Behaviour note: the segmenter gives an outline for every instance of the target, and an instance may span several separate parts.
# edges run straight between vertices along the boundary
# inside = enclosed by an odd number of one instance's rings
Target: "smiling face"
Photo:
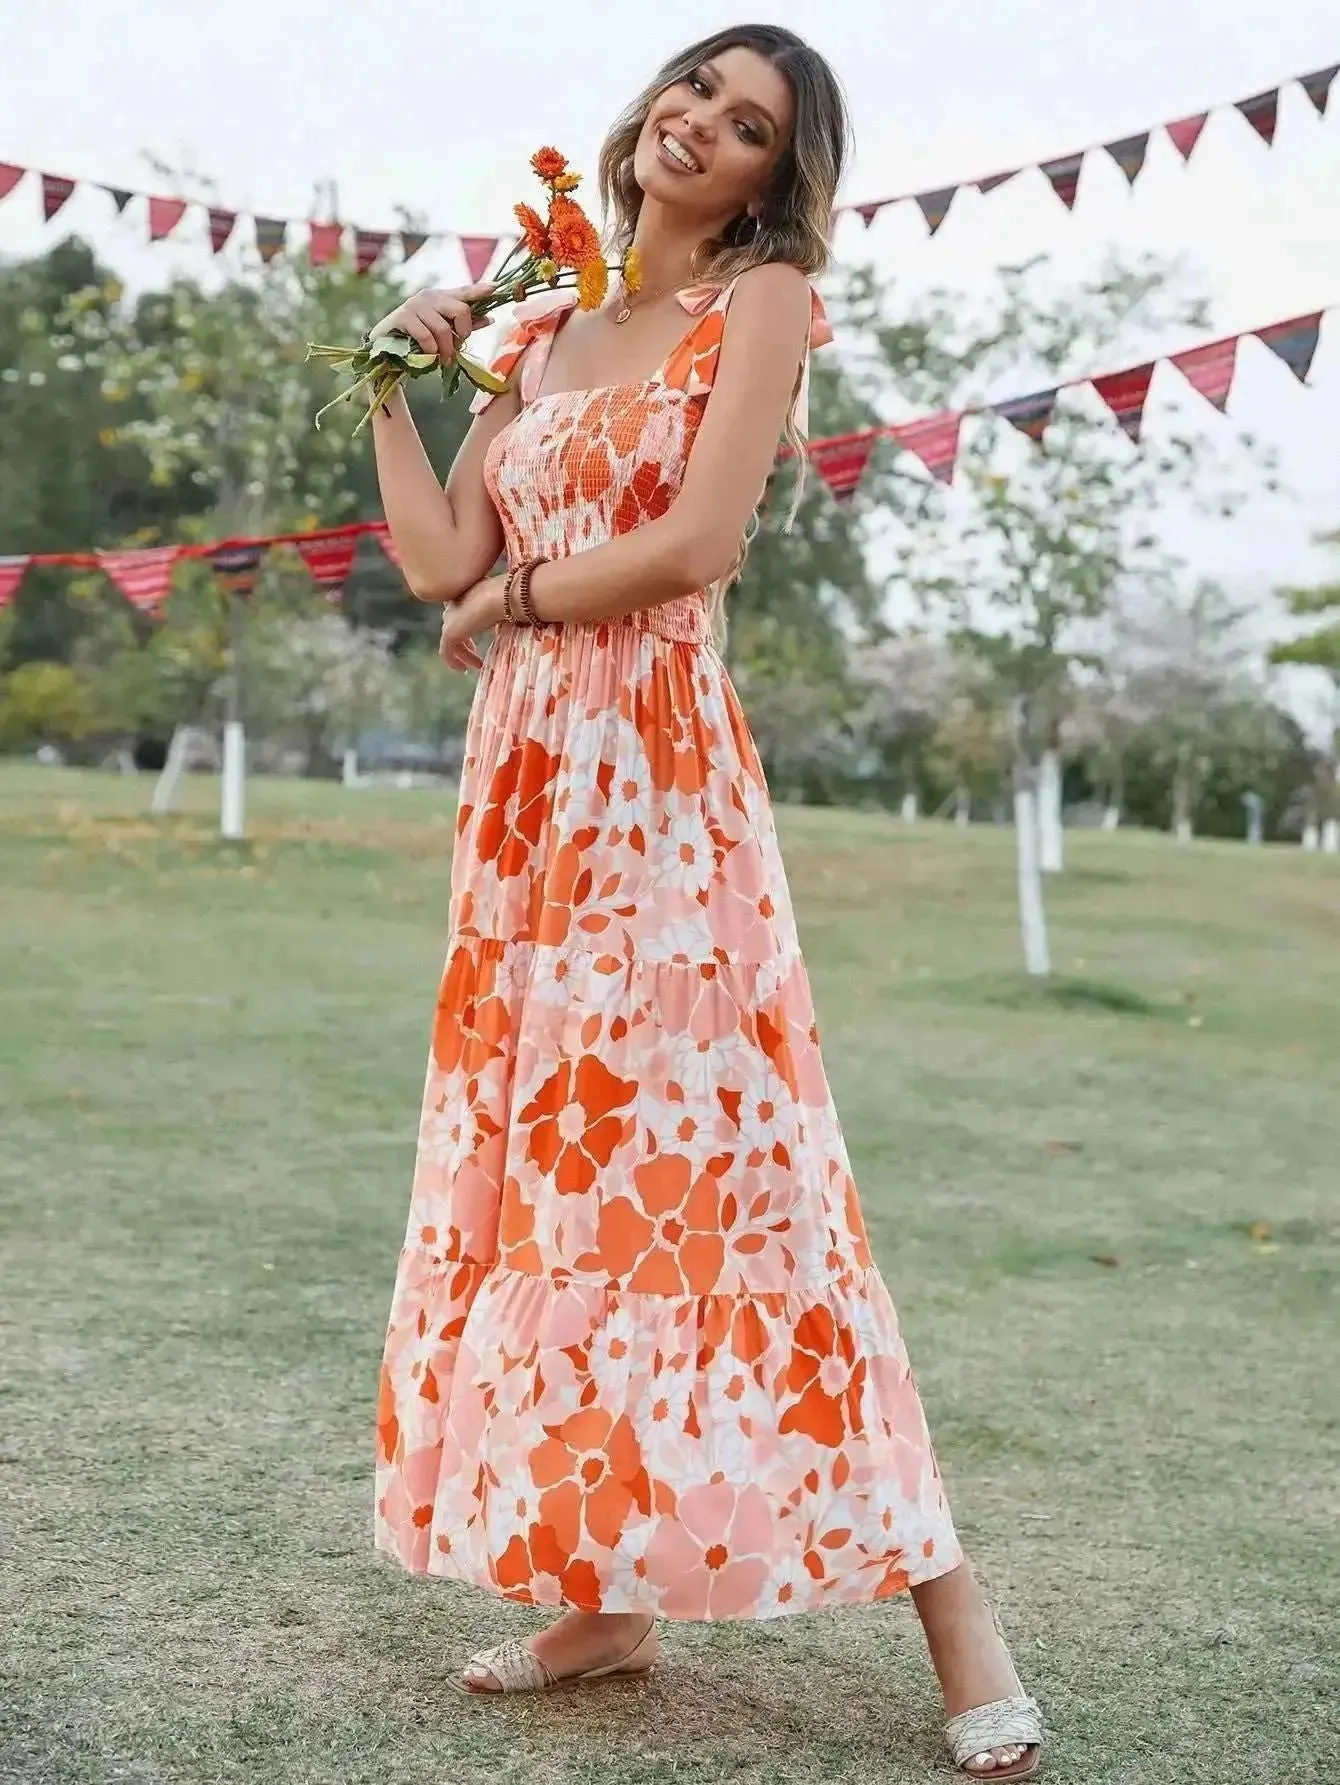
[[[758,214],[770,182],[791,141],[795,104],[790,82],[774,65],[751,49],[738,46],[722,50],[655,95],[634,150],[633,175],[644,196],[670,206],[687,208],[706,222],[722,224],[746,212]]]

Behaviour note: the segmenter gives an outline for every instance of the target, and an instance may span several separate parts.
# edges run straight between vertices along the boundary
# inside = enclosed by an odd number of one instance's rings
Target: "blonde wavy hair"
[[[843,88],[826,60],[794,33],[776,26],[746,25],[719,31],[673,57],[616,120],[606,138],[599,157],[598,182],[612,248],[619,256],[632,240],[644,197],[634,175],[634,153],[652,104],[668,87],[688,78],[699,66],[732,49],[745,48],[764,58],[786,78],[793,97],[794,119],[790,140],[763,194],[756,229],[747,230],[745,215],[731,221],[719,237],[705,241],[696,254],[694,271],[705,283],[726,284],[753,266],[779,262],[796,266],[812,280],[824,272],[831,261],[829,240],[834,202],[852,142]],[[803,370],[802,362],[782,436],[796,455],[798,474],[785,529],[790,529],[803,494],[807,458],[796,412]],[[716,618],[726,589],[741,573],[759,518],[755,510],[734,565],[712,591]]]

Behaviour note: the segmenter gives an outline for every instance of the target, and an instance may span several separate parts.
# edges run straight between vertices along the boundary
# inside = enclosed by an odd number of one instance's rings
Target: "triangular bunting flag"
[[[468,235],[459,237],[461,249],[471,281],[475,283],[482,282],[498,250],[500,238],[492,236],[478,236]]]
[[[0,199],[6,197],[16,186],[23,177],[27,169],[13,164],[0,163]]]
[[[985,194],[997,189],[1015,177],[1020,170],[1016,169],[1002,172],[980,179],[975,183],[980,193]]]
[[[162,603],[168,593],[174,566],[180,549],[177,545],[139,550],[99,551],[96,555],[101,567],[130,603],[142,611],[151,611]]]
[[[1337,75],[1340,71],[1340,64],[1300,77],[1299,83],[1321,117],[1325,117],[1331,89]]]
[[[937,481],[947,484],[953,481],[963,412],[950,412],[910,423],[892,426],[889,430],[901,446],[915,453]]]
[[[401,229],[400,236],[402,259],[407,261],[419,252],[427,242],[429,238],[428,232]]]
[[[328,538],[300,539],[293,542],[317,584],[329,593],[337,593],[349,576],[358,547],[358,534]]]
[[[809,460],[839,504],[850,500],[856,490],[875,447],[877,436],[873,431],[832,440],[814,443],[809,450]]]
[[[1322,312],[1292,319],[1255,331],[1258,338],[1284,362],[1301,382],[1306,382],[1317,346]]]
[[[869,229],[884,206],[884,201],[872,202],[853,207],[862,220],[865,227]]]
[[[1183,374],[1194,389],[1221,412],[1225,411],[1235,374],[1238,337],[1234,336],[1171,357],[1171,362]]]
[[[920,208],[933,238],[945,219],[958,189],[956,186],[916,195],[916,203]]]
[[[1279,89],[1275,88],[1235,103],[1235,107],[1252,126],[1268,146],[1273,144],[1277,125]]]
[[[285,246],[287,222],[281,219],[265,218],[257,216],[255,220],[256,245],[262,261],[267,264],[281,252]]]
[[[1151,134],[1145,132],[1138,135],[1104,144],[1106,150],[1133,186],[1144,166]]]
[[[1256,93],[1247,100],[1238,100],[1235,111],[1239,111],[1267,147],[1274,142],[1274,133],[1279,120],[1279,87],[1270,87],[1269,93]]]
[[[1080,175],[1083,164],[1083,153],[1078,153],[1041,164],[1041,169],[1068,210],[1073,209],[1076,199]]]
[[[127,189],[105,187],[104,189],[113,200],[117,214],[123,215],[130,201],[136,194]]]
[[[22,581],[29,562],[29,555],[0,556],[0,609],[4,609],[14,597]]]
[[[1017,429],[1035,442],[1041,442],[1054,413],[1058,390],[1054,388],[1011,399],[993,406],[992,412],[1009,422]]]
[[[211,207],[208,214],[210,239],[212,250],[215,254],[220,253],[229,239],[236,224],[237,214],[231,211]]]
[[[252,594],[256,585],[263,549],[257,544],[222,545],[210,553],[211,564],[217,578],[229,593],[245,598]]]
[[[344,225],[337,222],[315,223],[309,225],[309,263],[314,266],[330,264],[340,257]]]
[[[152,196],[148,198],[149,241],[158,241],[166,238],[181,220],[187,208],[187,202],[181,198]]]
[[[1133,442],[1139,442],[1144,409],[1154,369],[1154,362],[1093,379],[1093,387],[1108,405],[1123,430]]]
[[[357,272],[361,274],[370,270],[380,258],[390,239],[390,232],[355,229],[355,262]]]
[[[398,570],[402,566],[399,552],[390,534],[387,524],[384,522],[374,525],[374,535],[388,559]]]
[[[1207,121],[1208,113],[1202,113],[1169,123],[1164,127],[1170,139],[1181,155],[1184,161],[1188,161],[1199,139]]]
[[[74,192],[76,183],[70,179],[44,173],[40,175],[44,218],[47,222],[51,221]]]

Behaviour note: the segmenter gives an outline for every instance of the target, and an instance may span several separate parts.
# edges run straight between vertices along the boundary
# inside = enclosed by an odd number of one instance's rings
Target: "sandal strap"
[[[485,1668],[494,1676],[504,1693],[545,1691],[557,1685],[556,1678],[540,1659],[520,1640],[510,1637],[497,1646],[474,1654],[470,1659],[470,1665]]]
[[[1012,1745],[1035,1746],[1042,1742],[1043,1728],[1040,1708],[1030,1696],[1016,1696],[973,1708],[951,1719],[945,1726],[945,1737],[956,1766],[961,1767],[969,1760],[992,1749]]]

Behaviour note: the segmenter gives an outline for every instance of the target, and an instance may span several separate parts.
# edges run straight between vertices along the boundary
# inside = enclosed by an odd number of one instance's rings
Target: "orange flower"
[[[554,199],[550,210],[549,252],[560,265],[578,269],[601,256],[599,236],[580,206],[570,199],[558,194]]]
[[[625,253],[622,264],[621,272],[624,288],[629,295],[635,295],[641,290],[643,279],[642,264],[640,252],[636,246],[630,244]]]
[[[521,202],[514,207],[514,214],[523,233],[528,252],[534,256],[541,257],[550,253],[549,234],[544,221],[534,209]]]
[[[608,289],[608,270],[602,259],[591,259],[580,268],[578,279],[578,301],[580,309],[588,311],[598,309],[604,302]]]
[[[543,147],[531,157],[531,166],[538,177],[547,182],[555,181],[566,172],[568,163],[565,157],[553,147]]]
[[[557,193],[570,193],[576,190],[581,183],[582,176],[574,172],[568,172],[560,175],[552,181],[553,190]]]

